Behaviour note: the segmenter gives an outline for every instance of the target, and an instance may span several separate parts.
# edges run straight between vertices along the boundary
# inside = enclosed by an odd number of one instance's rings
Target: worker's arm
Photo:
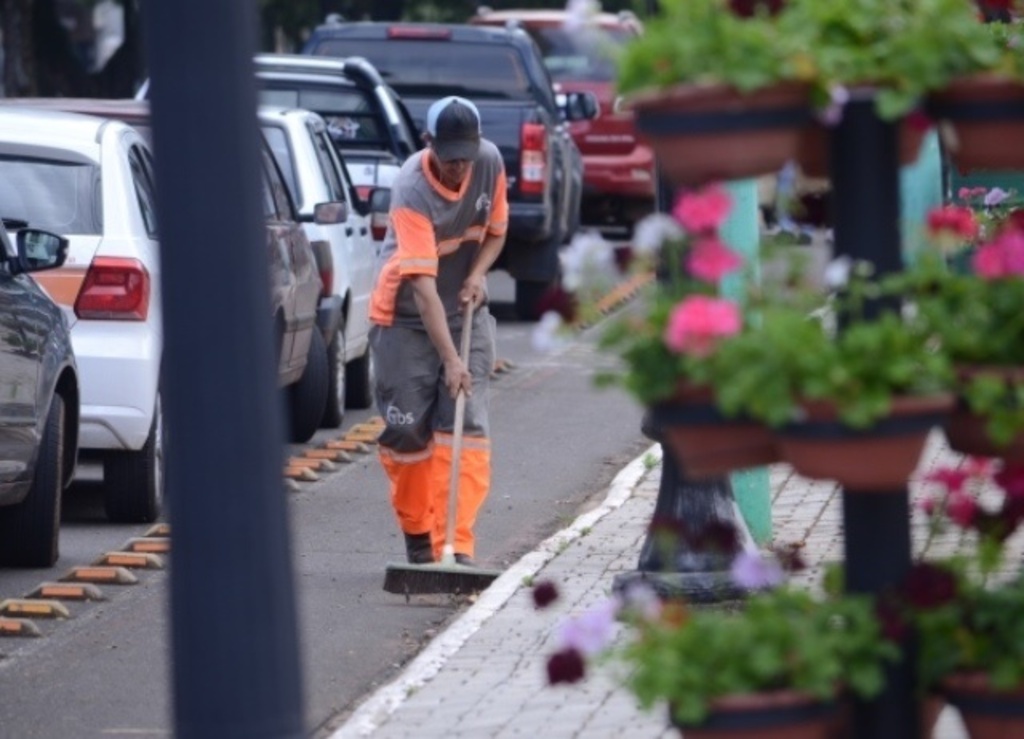
[[[427,275],[414,275],[407,278],[413,288],[414,298],[429,337],[441,358],[444,368],[446,384],[452,397],[456,397],[460,388],[468,395],[472,395],[472,378],[467,366],[460,357],[454,340],[448,327],[445,310],[438,292],[435,277]]]
[[[484,240],[479,251],[468,276],[465,280],[459,294],[460,305],[471,301],[474,309],[482,303],[486,294],[486,275],[498,257],[506,241],[506,234],[494,235],[489,234]]]

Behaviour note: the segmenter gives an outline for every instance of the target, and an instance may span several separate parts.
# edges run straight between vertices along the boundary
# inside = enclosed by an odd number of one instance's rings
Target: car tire
[[[289,390],[289,407],[290,439],[291,443],[304,443],[313,437],[319,427],[324,411],[328,388],[327,350],[322,334],[314,328],[312,335],[305,368],[301,377]]]
[[[372,407],[374,402],[374,388],[375,380],[373,363],[369,347],[366,352],[360,357],[349,362],[346,367],[346,403],[348,408],[357,409],[366,409]]]
[[[31,487],[25,499],[17,505],[0,507],[0,566],[35,568],[52,567],[59,557],[59,534],[61,503],[63,487],[63,453],[64,427],[66,420],[63,398],[54,394],[48,413],[46,425],[37,456]]]
[[[338,428],[342,425],[344,418],[344,412],[348,401],[347,374],[348,370],[344,362],[345,348],[345,336],[343,328],[339,328],[333,339],[327,347],[327,368],[328,388],[324,413],[320,424],[322,428]]]
[[[118,523],[151,523],[159,517],[165,486],[165,470],[164,447],[165,428],[160,394],[157,393],[153,418],[149,434],[142,448],[136,451],[111,451],[104,456],[104,507],[109,520]]]

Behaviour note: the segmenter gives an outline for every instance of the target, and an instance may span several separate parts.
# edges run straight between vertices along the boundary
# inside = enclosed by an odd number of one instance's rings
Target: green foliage
[[[670,620],[654,623],[643,621],[636,624],[635,638],[625,644],[618,655],[630,669],[627,684],[645,708],[663,699],[671,706],[676,720],[683,724],[700,723],[707,715],[711,700],[725,695],[782,689],[799,690],[826,701],[835,699],[844,687],[861,697],[877,695],[883,684],[883,664],[897,655],[896,646],[884,639],[868,599],[857,595],[819,601],[806,592],[783,588],[751,596],[739,611],[702,610],[685,612],[679,624]]]

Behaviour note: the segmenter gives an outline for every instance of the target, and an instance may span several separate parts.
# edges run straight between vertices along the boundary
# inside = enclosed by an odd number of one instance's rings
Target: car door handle
[[[360,235],[364,235],[364,236],[368,234],[368,229],[366,226],[362,226],[359,231]]]
[[[354,232],[354,228],[350,226],[345,228],[345,234],[348,236],[352,236]]]

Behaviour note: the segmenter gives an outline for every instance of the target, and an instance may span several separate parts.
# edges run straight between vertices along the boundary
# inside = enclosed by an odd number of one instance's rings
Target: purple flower
[[[595,655],[608,647],[614,638],[616,617],[621,606],[617,599],[611,598],[600,603],[594,608],[563,622],[559,630],[557,640],[562,650],[574,649],[586,656]]]
[[[751,590],[764,590],[778,585],[784,580],[784,574],[778,562],[761,557],[756,551],[743,551],[734,558],[731,568],[731,576],[734,583],[743,588]]]
[[[998,187],[992,187],[986,194],[983,201],[985,206],[993,206],[998,205],[1006,200],[1010,195],[1008,192]]]

